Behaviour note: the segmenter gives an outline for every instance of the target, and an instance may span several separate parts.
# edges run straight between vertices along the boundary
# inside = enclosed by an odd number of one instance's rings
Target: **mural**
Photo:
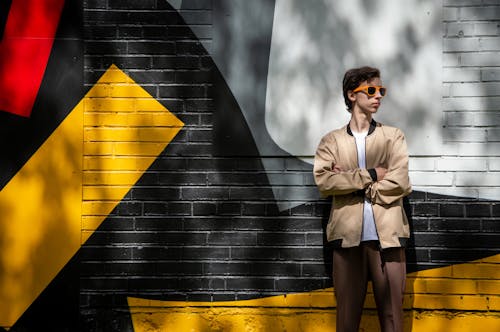
[[[315,140],[329,126],[343,121],[335,117],[346,113],[332,94],[339,79],[327,79],[368,58],[360,48],[352,47],[352,54],[331,46],[348,42],[358,46],[364,30],[339,2],[318,1],[314,7],[302,8],[302,1],[121,1],[86,2],[83,6],[76,0],[46,2],[46,7],[33,1],[26,6],[41,16],[22,35],[11,35],[10,25],[19,25],[19,0],[2,3],[0,22],[5,22],[0,50],[4,55],[8,46],[26,55],[23,47],[9,46],[10,38],[23,40],[40,39],[44,46],[26,43],[29,52],[40,48],[36,59],[2,57],[0,119],[1,142],[5,157],[0,161],[0,325],[10,331],[239,331],[253,329],[262,331],[334,330],[335,302],[332,293],[330,250],[323,233],[332,204],[326,199],[320,199],[312,179],[310,159]],[[406,205],[412,223],[412,243],[409,249],[405,328],[409,331],[468,331],[472,325],[494,330],[499,326],[498,275],[498,198],[478,185],[474,197],[452,196],[445,185],[443,192],[416,190]],[[423,25],[431,35],[437,30],[441,6],[432,2],[411,3],[407,10],[394,3],[392,9],[405,14],[387,24],[384,50],[378,50],[378,38],[368,46],[387,73],[388,83],[410,90],[410,77],[432,77],[432,84],[441,85],[441,77],[434,76],[433,58],[441,38],[425,38],[413,25]],[[435,113],[426,110],[441,96],[433,89],[430,98],[418,99],[411,105],[434,116],[414,122],[411,115],[386,119],[386,121],[413,121],[399,125],[413,136],[425,128],[426,147],[438,143],[423,155],[442,156],[441,124],[433,121]],[[352,1],[369,26],[383,18],[386,8]],[[366,331],[377,330],[376,312],[372,295],[368,296],[362,325]],[[411,54],[431,68],[421,73],[419,62],[411,63]],[[393,43],[410,47],[399,56]],[[387,108],[398,107],[396,98],[389,100]],[[418,13],[407,27],[408,12]],[[420,151],[415,146],[412,155],[419,161]],[[24,71],[9,71],[22,65]],[[399,66],[389,66],[397,58]]]

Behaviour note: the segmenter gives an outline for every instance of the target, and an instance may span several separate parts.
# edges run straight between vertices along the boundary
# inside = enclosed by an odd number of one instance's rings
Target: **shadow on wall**
[[[12,326],[78,250],[80,246],[81,218],[81,197],[82,187],[81,180],[82,146],[82,113],[75,110],[67,117],[63,123],[21,169],[3,188],[0,193],[0,234],[1,254],[0,265],[0,304],[2,308],[0,317],[2,326]],[[50,108],[57,109],[60,105],[46,104]],[[77,302],[68,306],[77,306]],[[78,291],[76,286],[72,291]]]
[[[402,3],[394,1],[368,2],[359,0],[348,2],[317,1],[313,5],[300,1],[277,1],[271,48],[266,106],[266,124],[274,140],[285,150],[296,156],[309,156],[313,154],[321,137],[328,131],[342,126],[348,121],[350,113],[346,112],[342,94],[342,77],[347,69],[363,65],[371,65],[381,69],[384,84],[388,86],[389,92],[377,117],[379,121],[402,128],[409,138],[411,154],[424,154],[441,141],[442,117],[436,110],[441,101],[441,34],[441,6],[433,1]],[[419,141],[433,142],[429,145],[413,143]],[[302,133],[298,140],[297,133]]]
[[[9,109],[0,111],[0,149],[2,153],[0,166],[0,326],[12,326],[76,252],[80,245],[81,215],[81,144],[82,134],[79,123],[82,119],[68,116],[82,96],[82,70],[83,66],[81,36],[81,7],[75,2],[68,1],[63,9],[48,62],[45,68],[45,75],[38,90],[38,94],[29,117],[22,117],[11,114]],[[78,284],[67,283],[64,291],[72,301],[55,305],[65,324],[70,320],[76,321],[78,317]],[[9,14],[7,5],[11,1],[3,1],[2,6],[2,28]],[[64,121],[70,125],[71,129],[53,131]],[[11,67],[12,72],[3,72],[5,76],[20,74]],[[55,328],[60,325],[54,322],[50,328]],[[66,88],[61,96],[61,86]],[[22,77],[16,82],[24,82]],[[26,87],[18,86],[20,90]]]
[[[132,10],[129,3],[116,2],[107,11],[87,12],[87,84],[93,84],[114,62],[181,120],[185,126],[105,220],[78,253],[80,275],[76,277],[63,271],[53,283],[72,283],[80,287],[80,321],[84,330],[131,331],[127,296],[167,300],[196,301],[229,301],[320,289],[331,286],[331,250],[325,243],[324,227],[331,207],[328,200],[319,200],[311,177],[311,167],[293,157],[263,158],[272,161],[276,183],[269,180],[269,169],[265,167],[247,121],[231,89],[209,55],[178,13],[166,1],[155,15],[145,15],[140,1],[134,4],[139,10]],[[439,221],[442,215],[440,206],[434,210],[413,212],[414,225],[415,253],[409,253],[409,260],[416,259],[411,267],[415,269],[449,264],[445,258],[432,262],[427,251],[427,261],[421,260],[419,247],[430,247],[435,239],[444,250],[453,243],[457,246],[467,241],[454,242],[457,237],[433,237],[430,220]],[[295,208],[280,211],[273,188],[292,188],[293,196],[282,196],[299,203]],[[139,22],[140,26],[134,34],[118,39],[115,34],[101,35],[107,31],[101,26],[123,28]],[[229,145],[221,145],[213,137],[230,137],[231,150],[240,147],[247,155],[221,154]],[[417,192],[413,198],[438,206],[436,199]],[[216,118],[226,118],[227,127],[214,122]],[[142,55],[122,53],[129,47]],[[121,104],[117,100],[113,107],[129,107],[129,102]],[[46,292],[54,291],[54,297],[65,295],[50,288]],[[105,167],[105,163],[99,159],[96,167]],[[477,233],[466,235],[474,238]]]

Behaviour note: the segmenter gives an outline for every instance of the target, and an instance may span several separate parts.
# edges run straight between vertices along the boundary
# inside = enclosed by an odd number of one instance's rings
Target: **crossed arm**
[[[323,139],[319,145],[316,153],[314,167],[314,178],[322,196],[349,194],[356,191],[364,190],[367,197],[375,204],[390,204],[412,192],[408,174],[408,157],[405,139],[403,133],[397,130],[389,154],[387,165],[378,165],[374,170],[376,172],[358,168],[350,170],[342,169],[336,159],[338,155],[337,150],[336,142],[330,142],[327,144]],[[377,176],[372,176],[374,172]]]

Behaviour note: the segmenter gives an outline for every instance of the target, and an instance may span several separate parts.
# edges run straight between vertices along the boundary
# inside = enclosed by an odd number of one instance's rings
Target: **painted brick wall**
[[[498,110],[500,106],[498,92],[500,87],[499,76],[499,53],[500,49],[498,1],[444,1],[443,16],[443,99],[442,105],[444,124],[443,132],[445,141],[450,146],[445,156],[422,158],[412,160],[412,167],[415,171],[412,175],[413,183],[423,190],[427,188],[420,185],[429,177],[435,179],[436,186],[445,187],[439,192],[462,192],[465,197],[498,197],[498,155],[498,129],[500,122]]]
[[[86,0],[84,4],[85,86],[90,90],[113,64],[128,76],[93,96],[84,116],[84,174],[82,234],[90,239],[81,249],[80,306],[85,330],[131,331],[128,297],[201,304],[202,309],[178,309],[174,313],[139,303],[137,316],[155,314],[135,325],[136,329],[162,323],[161,315],[169,314],[176,326],[190,319],[196,321],[206,313],[202,307],[208,302],[229,301],[265,298],[291,292],[308,292],[331,287],[330,269],[327,258],[331,249],[325,245],[323,230],[330,207],[329,201],[318,198],[311,174],[312,167],[293,157],[267,157],[267,163],[276,165],[267,175],[255,148],[246,155],[223,155],[215,138],[215,117],[220,115],[222,104],[231,111],[239,112],[210,57],[212,38],[212,0],[182,1],[183,18],[165,1]],[[432,323],[464,322],[463,315],[452,321],[447,315],[464,312],[475,323],[481,315],[498,319],[500,307],[498,259],[484,258],[498,254],[500,203],[476,198],[497,193],[500,158],[498,147],[500,119],[500,37],[498,1],[445,1],[443,21],[443,110],[445,138],[455,147],[448,155],[413,158],[411,180],[420,189],[410,196],[413,242],[408,251],[409,271],[408,292],[405,307],[414,330],[432,331]],[[331,329],[334,302],[330,292],[324,292],[322,301],[299,301],[295,304],[247,305],[260,307],[259,317],[270,316],[261,326],[269,331],[276,321],[289,324],[290,311],[280,312],[276,308],[291,310],[305,306],[316,315],[311,324]],[[170,120],[136,120],[147,111],[138,101],[149,98],[139,93],[117,92],[116,86],[139,85],[184,124],[178,134],[170,141],[154,128],[171,128]],[[372,298],[363,325],[368,328],[376,324]],[[444,195],[427,193],[424,185],[431,177]],[[445,195],[451,187],[459,187],[472,198],[461,198]],[[252,147],[250,136],[240,137],[225,127],[236,143]],[[280,211],[274,199],[273,186],[279,188],[278,202],[297,207]],[[192,24],[205,38],[199,41],[185,24]],[[202,319],[224,327],[223,319],[210,316]],[[241,116],[234,123],[243,132],[248,131]],[[484,152],[480,158],[469,157],[480,145]],[[109,148],[96,151],[93,147],[99,143],[107,143]],[[235,309],[225,316],[248,317]],[[133,174],[139,176],[138,182],[128,191]],[[114,170],[107,169],[108,163],[115,163],[117,159],[122,160]],[[167,148],[157,153],[157,144],[164,144]],[[158,157],[149,168],[146,158],[154,158]],[[134,143],[143,154],[134,153]],[[162,117],[158,109],[152,117]],[[106,175],[118,180],[108,181]]]

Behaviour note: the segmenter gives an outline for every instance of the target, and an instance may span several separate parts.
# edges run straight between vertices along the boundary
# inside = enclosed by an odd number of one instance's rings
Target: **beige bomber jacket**
[[[356,142],[348,125],[327,134],[321,139],[315,155],[314,166],[314,178],[322,197],[333,196],[332,207],[326,232],[328,241],[339,247],[352,247],[360,244],[363,216],[364,196],[368,197],[372,204],[375,223],[380,243],[381,249],[404,246],[410,234],[408,220],[403,207],[403,198],[412,192],[408,172],[408,157],[407,148],[403,132],[397,128],[384,125],[372,120],[366,140],[366,170],[358,167]],[[376,181],[376,173],[373,168],[383,166],[388,170],[382,181]],[[343,171],[336,174],[332,170],[332,164],[339,166]]]

